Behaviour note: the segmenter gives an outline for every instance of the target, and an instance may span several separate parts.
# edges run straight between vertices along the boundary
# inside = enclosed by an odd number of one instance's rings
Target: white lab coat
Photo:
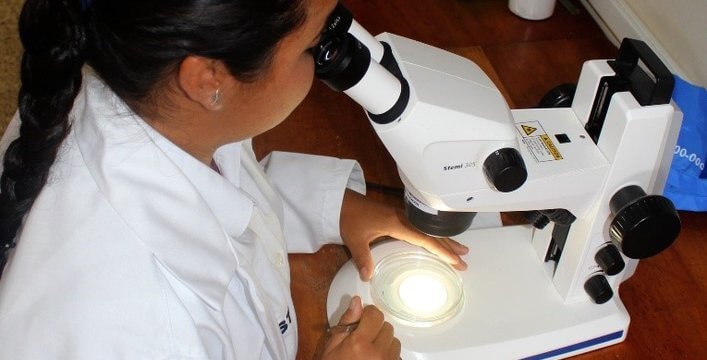
[[[354,161],[287,153],[274,153],[258,165],[249,141],[222,146],[214,156],[222,176],[182,151],[138,118],[98,79],[88,71],[71,115],[72,128],[59,153],[47,183],[26,218],[0,283],[0,359],[294,359],[297,347],[297,325],[289,288],[288,252],[313,252],[326,242],[340,242],[338,225],[341,202],[346,186],[362,193],[365,188],[362,172]],[[16,133],[16,118],[0,144],[1,153]]]

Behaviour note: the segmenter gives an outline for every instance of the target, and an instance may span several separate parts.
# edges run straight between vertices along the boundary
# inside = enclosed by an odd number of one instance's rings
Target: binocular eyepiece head
[[[352,87],[360,81],[367,73],[371,60],[370,51],[350,33],[332,33],[324,35],[318,45],[311,49],[315,62],[315,75],[335,91],[344,91]]]

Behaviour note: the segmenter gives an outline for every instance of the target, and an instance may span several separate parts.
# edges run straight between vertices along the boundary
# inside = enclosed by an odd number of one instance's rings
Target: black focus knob
[[[625,263],[618,249],[613,245],[607,245],[599,250],[595,255],[595,260],[602,270],[608,275],[612,276],[617,274],[621,272],[625,267]]]
[[[613,291],[611,287],[606,279],[606,277],[600,274],[598,274],[591,277],[585,282],[584,287],[585,290],[591,299],[597,304],[601,304],[605,303],[610,300],[613,296]]]
[[[521,155],[518,150],[511,148],[503,148],[495,151],[486,158],[483,165],[484,172],[487,178],[494,186],[498,191],[505,192],[509,192],[517,189],[527,180],[527,171]]]
[[[672,202],[668,199],[659,195],[648,195],[638,186],[632,185],[619,190],[610,201],[610,209],[615,216],[610,227],[610,236],[614,244],[629,258],[642,259],[655,255],[665,249],[672,244],[679,234],[681,227],[679,216]]]

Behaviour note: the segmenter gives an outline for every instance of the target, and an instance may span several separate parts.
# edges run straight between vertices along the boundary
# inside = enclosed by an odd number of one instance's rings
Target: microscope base
[[[629,315],[617,295],[604,304],[598,305],[587,300],[575,303],[565,303],[555,289],[546,269],[548,265],[539,260],[531,244],[532,227],[522,225],[468,231],[454,238],[470,247],[470,252],[465,258],[470,268],[461,273],[465,297],[465,303],[461,311],[447,322],[429,328],[418,328],[403,324],[388,314],[385,319],[394,325],[396,335],[402,343],[402,359],[429,359],[444,360],[478,358],[512,358],[551,359],[564,358],[624,341],[629,322]],[[328,315],[331,323],[336,324],[353,295],[359,295],[365,304],[373,303],[368,284],[361,281],[353,263],[347,262],[333,280],[327,300]],[[420,251],[418,248],[399,241],[380,243],[371,250],[376,263],[385,256],[403,251]]]

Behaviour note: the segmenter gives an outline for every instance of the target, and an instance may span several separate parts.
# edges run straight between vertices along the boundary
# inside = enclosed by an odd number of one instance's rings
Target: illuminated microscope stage
[[[468,231],[454,238],[470,247],[470,253],[464,257],[470,267],[465,271],[457,272],[462,281],[464,301],[456,315],[439,324],[416,327],[384,310],[386,320],[394,324],[396,337],[402,342],[402,359],[432,359],[436,360],[479,359],[562,358],[621,342],[625,337],[629,316],[618,296],[599,306],[589,300],[566,305],[554,288],[546,264],[542,264],[531,245],[533,227],[520,225]],[[329,292],[327,304],[330,323],[336,324],[353,295],[359,295],[365,304],[382,305],[373,300],[371,283],[361,281],[352,262],[347,262],[337,274]],[[376,264],[394,254],[426,251],[399,241],[383,242],[371,250]],[[446,299],[453,298],[453,294],[431,294],[430,300],[416,299],[411,306],[434,306]],[[402,297],[411,288],[398,290]],[[431,289],[442,290],[441,285],[433,285]]]

